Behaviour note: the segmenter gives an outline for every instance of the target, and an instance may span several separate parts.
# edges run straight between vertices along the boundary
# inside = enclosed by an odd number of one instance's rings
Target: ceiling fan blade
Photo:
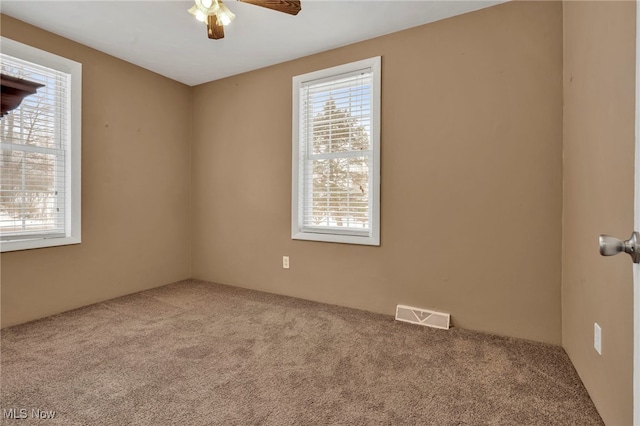
[[[218,25],[217,20],[217,16],[213,15],[208,16],[207,25],[208,38],[213,39],[220,39],[224,38],[224,28],[222,25]]]
[[[239,1],[267,8],[292,15],[296,15],[300,12],[301,8],[301,4],[300,0],[237,0]]]

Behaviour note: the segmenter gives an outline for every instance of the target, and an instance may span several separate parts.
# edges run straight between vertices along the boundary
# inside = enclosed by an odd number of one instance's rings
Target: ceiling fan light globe
[[[218,25],[228,26],[231,21],[230,19],[227,15],[221,14],[220,14],[217,16],[218,20],[217,19]]]
[[[218,0],[195,0],[195,7],[203,12],[206,16],[210,16],[215,14],[219,11],[219,7]]]
[[[193,15],[197,18],[199,13],[201,13],[201,10],[196,6],[194,6],[189,9],[188,10],[189,13]]]
[[[207,15],[200,10],[198,10],[195,12],[195,16],[197,20],[201,22],[205,22],[207,19]]]
[[[219,2],[219,10],[216,14],[219,24],[227,26],[235,17],[235,14],[232,13],[225,4],[220,1]]]

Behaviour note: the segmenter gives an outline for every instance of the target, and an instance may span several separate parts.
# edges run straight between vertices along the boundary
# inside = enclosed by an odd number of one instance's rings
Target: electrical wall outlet
[[[282,263],[283,270],[284,269],[290,269],[289,256],[283,256]]]
[[[601,328],[598,323],[594,323],[594,347],[598,354],[602,355],[602,343],[601,345],[602,332]]]

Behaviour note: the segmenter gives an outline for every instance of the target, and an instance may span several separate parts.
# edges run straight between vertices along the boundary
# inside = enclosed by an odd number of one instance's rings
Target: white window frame
[[[292,168],[292,239],[377,246],[380,246],[380,116],[381,94],[381,57],[378,56],[293,77]],[[300,192],[305,183],[301,177],[302,163],[300,156],[302,151],[300,145],[302,140],[301,133],[301,118],[300,91],[303,84],[307,82],[322,79],[337,78],[344,74],[351,73],[369,68],[372,73],[371,127],[370,140],[372,151],[372,170],[369,180],[370,214],[369,220],[370,226],[367,233],[353,233],[335,230],[321,230],[315,231],[304,228],[302,214],[304,203]]]
[[[66,151],[66,173],[65,228],[65,234],[33,238],[25,235],[24,239],[9,240],[0,242],[0,252],[6,252],[31,249],[76,244],[81,243],[81,116],[82,86],[82,64],[1,36],[0,43],[0,51],[4,54],[26,61],[60,71],[70,75],[69,98],[71,108],[67,133],[69,138]]]

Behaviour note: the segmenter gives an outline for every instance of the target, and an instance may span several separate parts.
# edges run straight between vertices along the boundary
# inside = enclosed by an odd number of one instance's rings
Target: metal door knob
[[[631,256],[634,263],[640,263],[640,247],[638,247],[638,242],[640,239],[640,234],[637,232],[633,232],[631,236],[628,240],[624,241],[612,236],[606,235],[600,235],[599,240],[599,246],[600,254],[604,256],[612,256],[623,252],[627,253]]]

